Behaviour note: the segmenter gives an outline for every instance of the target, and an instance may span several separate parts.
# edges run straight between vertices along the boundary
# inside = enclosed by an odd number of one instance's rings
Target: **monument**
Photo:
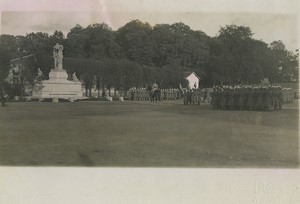
[[[49,80],[43,80],[40,85],[41,88],[33,92],[33,97],[38,98],[42,100],[46,98],[52,98],[53,102],[58,102],[59,98],[63,99],[67,99],[71,101],[78,99],[83,98],[82,88],[82,84],[75,76],[72,81],[68,80],[68,76],[67,72],[63,68],[63,52],[64,46],[57,43],[53,48],[54,65],[54,69],[51,69],[49,76]]]

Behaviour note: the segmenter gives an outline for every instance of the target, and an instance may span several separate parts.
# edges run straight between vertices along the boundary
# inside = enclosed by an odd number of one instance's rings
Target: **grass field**
[[[87,102],[65,103],[28,102],[8,103],[8,107],[0,107],[0,165],[4,166],[87,166],[110,167],[186,167],[257,168],[297,168],[299,164],[299,110],[297,102],[285,105],[283,110],[274,112],[236,111],[227,111],[211,110],[209,105],[193,106],[184,106],[178,101],[170,101],[154,105],[147,102],[126,102]]]

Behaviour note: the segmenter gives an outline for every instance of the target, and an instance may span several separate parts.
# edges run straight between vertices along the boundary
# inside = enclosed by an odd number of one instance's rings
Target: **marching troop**
[[[251,110],[266,111],[281,110],[283,103],[289,103],[293,102],[294,93],[291,88],[281,88],[281,86],[273,86],[270,85],[266,86],[217,86],[213,87],[212,97],[211,104],[213,109],[230,110]]]

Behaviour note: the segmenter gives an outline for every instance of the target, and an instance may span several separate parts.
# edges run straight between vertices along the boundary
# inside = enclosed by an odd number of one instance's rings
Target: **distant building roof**
[[[192,71],[183,71],[183,74],[185,78],[186,78],[192,74],[193,74],[199,79],[200,79],[199,75],[196,73]]]

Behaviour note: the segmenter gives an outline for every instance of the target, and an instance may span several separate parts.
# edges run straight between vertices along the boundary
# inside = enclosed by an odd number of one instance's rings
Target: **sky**
[[[291,0],[286,2],[279,0],[272,0],[272,4],[267,4],[269,0],[265,0],[264,4],[257,1],[253,1],[218,0],[219,4],[213,4],[206,0],[187,0],[183,1],[173,0],[165,0],[155,1],[137,0],[122,1],[120,0],[91,0],[87,1],[81,0],[67,0],[63,1],[53,0],[52,1],[42,0],[35,1],[31,0],[23,0],[24,4],[17,4],[15,0],[0,0],[2,9],[1,14],[1,34],[24,35],[31,32],[45,32],[52,34],[55,30],[59,30],[67,34],[71,28],[78,24],[84,27],[93,23],[99,23],[106,22],[114,31],[131,20],[138,19],[144,22],[148,22],[153,26],[156,24],[182,22],[188,25],[194,30],[201,30],[210,36],[216,36],[221,26],[233,24],[245,26],[249,26],[254,34],[254,38],[270,43],[275,40],[282,40],[288,49],[293,51],[299,48],[299,41],[297,38],[299,31],[299,17],[295,8],[298,4]]]

